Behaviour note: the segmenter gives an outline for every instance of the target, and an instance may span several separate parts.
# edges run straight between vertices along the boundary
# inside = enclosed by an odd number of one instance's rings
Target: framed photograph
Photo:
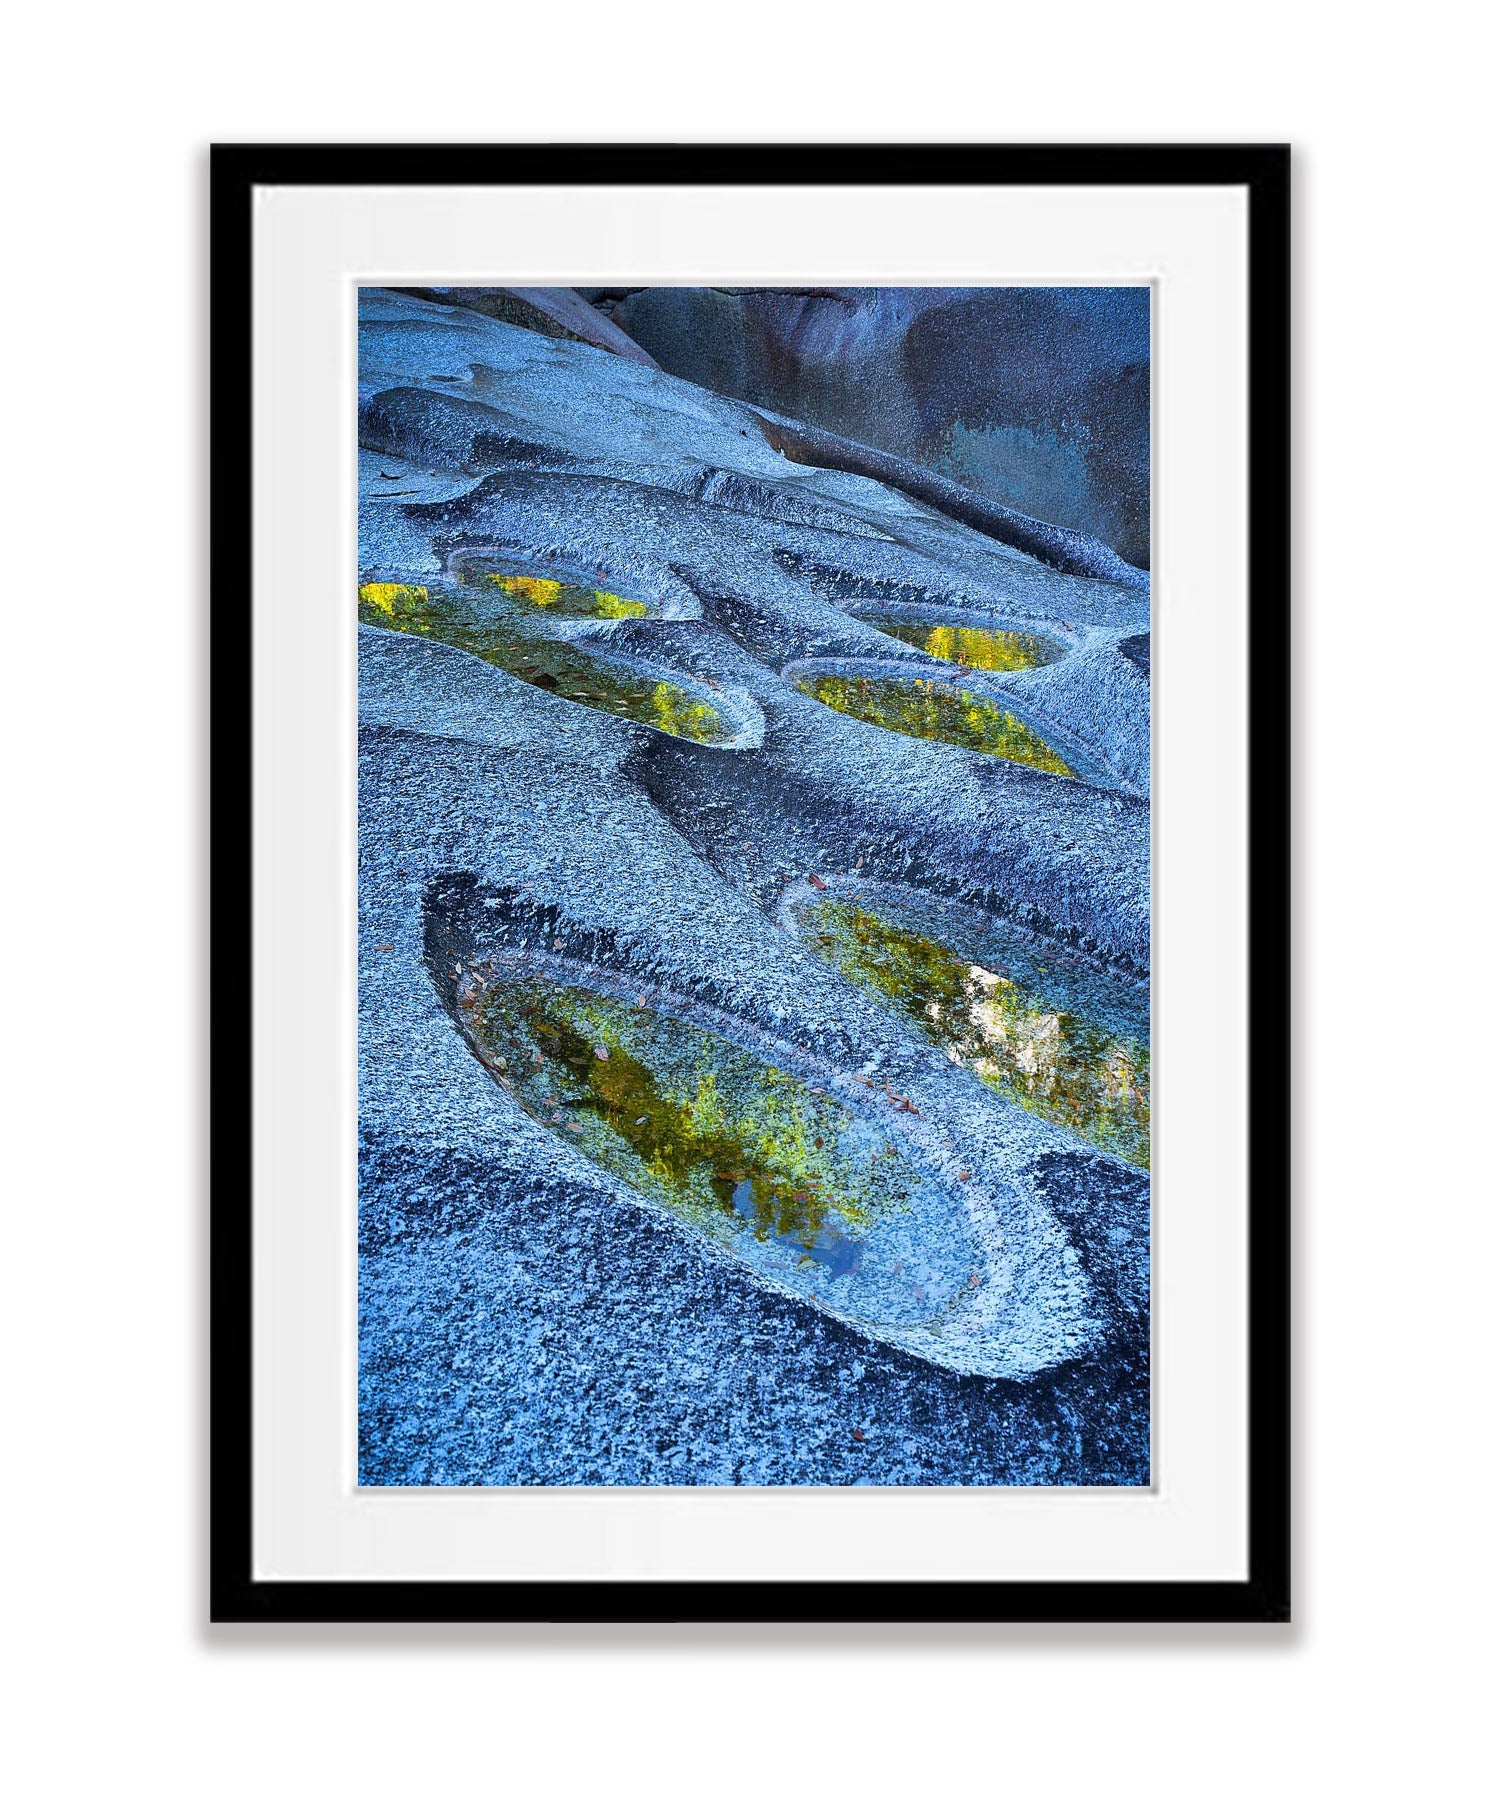
[[[1288,1412],[1288,154],[1284,147],[217,147],[212,162],[213,859],[212,1614],[216,1621],[1285,1621],[1290,1615]]]

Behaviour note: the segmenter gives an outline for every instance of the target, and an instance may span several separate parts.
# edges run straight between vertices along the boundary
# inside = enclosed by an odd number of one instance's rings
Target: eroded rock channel
[[[652,678],[649,671],[611,654],[610,640],[558,634],[554,621],[579,619],[619,620],[646,617],[647,603],[537,575],[513,571],[497,572],[471,563],[464,566],[464,580],[421,584],[373,582],[360,586],[359,617],[366,625],[408,633],[464,650],[527,683],[565,699],[703,743],[725,742],[734,731],[698,684]]]
[[[580,1153],[785,1290],[827,1307],[847,1319],[885,1329],[921,1326],[941,1334],[945,1315],[980,1281],[981,1259],[970,1245],[963,1208],[872,1124],[819,1086],[660,1006],[597,991],[566,977],[480,969],[463,984],[457,1001],[467,1035],[484,1066],[509,1083],[523,1111]]]

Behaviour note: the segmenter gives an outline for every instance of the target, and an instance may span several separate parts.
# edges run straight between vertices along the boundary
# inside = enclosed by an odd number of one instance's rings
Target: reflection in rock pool
[[[835,710],[904,735],[940,741],[1015,761],[1057,775],[1070,777],[1075,773],[1044,739],[1011,712],[990,700],[942,681],[854,676],[823,675],[805,677],[796,685],[804,693]]]
[[[457,1000],[469,1043],[530,1116],[599,1165],[784,1287],[871,1323],[918,1325],[941,1331],[944,1313],[970,1292],[978,1262],[968,1246],[967,1214],[947,1190],[897,1153],[881,1133],[834,1098],[699,1026],[586,989],[531,980],[488,979],[481,972],[466,979]]]
[[[914,624],[883,616],[868,619],[876,628],[941,660],[958,665],[993,672],[1028,670],[1058,661],[1065,654],[1061,647],[1036,634],[987,628],[936,624]]]
[[[510,597],[558,616],[617,619],[646,617],[649,610],[645,602],[626,598],[610,592],[537,575],[511,565],[497,564],[490,559],[466,558],[459,565],[460,580],[467,584],[486,583]]]
[[[848,900],[823,899],[799,912],[799,929],[812,948],[862,987],[904,1012],[955,1062],[966,1066],[1009,1099],[1140,1167],[1149,1167],[1149,1001],[1145,991],[1105,976],[1067,951],[1043,947],[1022,933],[992,920],[924,918],[920,923],[943,932],[943,942],[914,928],[918,920],[883,906],[881,916]]]
[[[366,624],[415,634],[464,650],[537,687],[598,710],[704,743],[722,743],[733,735],[717,709],[677,683],[642,674],[589,653],[580,645],[549,635],[544,621],[549,613],[622,618],[639,614],[608,611],[608,605],[645,609],[643,604],[594,591],[589,609],[576,597],[590,592],[539,578],[506,575],[492,579],[487,575],[472,583],[417,585],[369,582],[359,589],[359,618]]]

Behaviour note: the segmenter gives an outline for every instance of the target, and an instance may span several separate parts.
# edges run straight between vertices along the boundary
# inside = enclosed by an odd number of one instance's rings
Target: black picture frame
[[[962,1622],[1287,1622],[1290,1614],[1290,1030],[1289,1021],[1290,149],[1282,144],[1069,146],[221,145],[211,151],[211,576],[214,619],[233,618],[234,631],[215,630],[211,649],[212,986],[222,1012],[245,988],[251,888],[251,561],[252,198],[258,186],[902,184],[1236,186],[1248,194],[1250,714],[1254,733],[1249,796],[1249,1038],[1248,1575],[1244,1581],[702,1582],[297,1581],[256,1579],[252,1565],[252,1376],[251,1047],[241,1019],[214,1034],[211,1091],[211,1254],[210,1618],[214,1622]]]

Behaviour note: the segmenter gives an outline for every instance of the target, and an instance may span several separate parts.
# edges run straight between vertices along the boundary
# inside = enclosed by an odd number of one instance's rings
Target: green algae
[[[417,585],[369,582],[359,589],[359,618],[366,625],[409,633],[461,649],[534,686],[615,717],[632,720],[701,743],[724,743],[733,733],[716,708],[677,683],[638,673],[547,632],[545,614],[566,610],[567,600],[530,597],[496,585],[486,574],[483,583]],[[592,599],[602,604],[619,598],[595,591]],[[594,616],[639,616],[633,613],[613,615],[595,605]],[[533,580],[537,589],[564,585]],[[642,603],[619,601],[621,607]]]
[[[533,981],[501,981],[471,985],[459,999],[466,1032],[484,1062],[534,1120],[711,1239],[814,1297],[910,1323],[925,1323],[968,1289],[974,1266],[954,1221],[947,1221],[934,1254],[913,1246],[914,1202],[932,1208],[933,1196],[919,1172],[838,1100],[701,1027],[585,989]]]
[[[837,711],[903,735],[949,743],[1027,765],[1055,775],[1070,777],[1075,773],[1048,743],[1014,714],[994,702],[942,681],[857,676],[823,675],[803,679],[796,684],[802,692]]]
[[[1061,647],[1036,634],[979,627],[909,623],[886,617],[873,617],[868,620],[881,631],[948,663],[990,672],[1023,671],[1056,662],[1065,654]]]
[[[1144,1000],[1115,991],[1107,978],[1060,962],[1065,953],[1042,950],[1000,927],[968,933],[958,949],[844,900],[823,900],[800,913],[800,928],[811,947],[861,987],[909,1017],[956,1063],[968,1068],[1008,1099],[1142,1168],[1150,1166],[1149,1027]]]

